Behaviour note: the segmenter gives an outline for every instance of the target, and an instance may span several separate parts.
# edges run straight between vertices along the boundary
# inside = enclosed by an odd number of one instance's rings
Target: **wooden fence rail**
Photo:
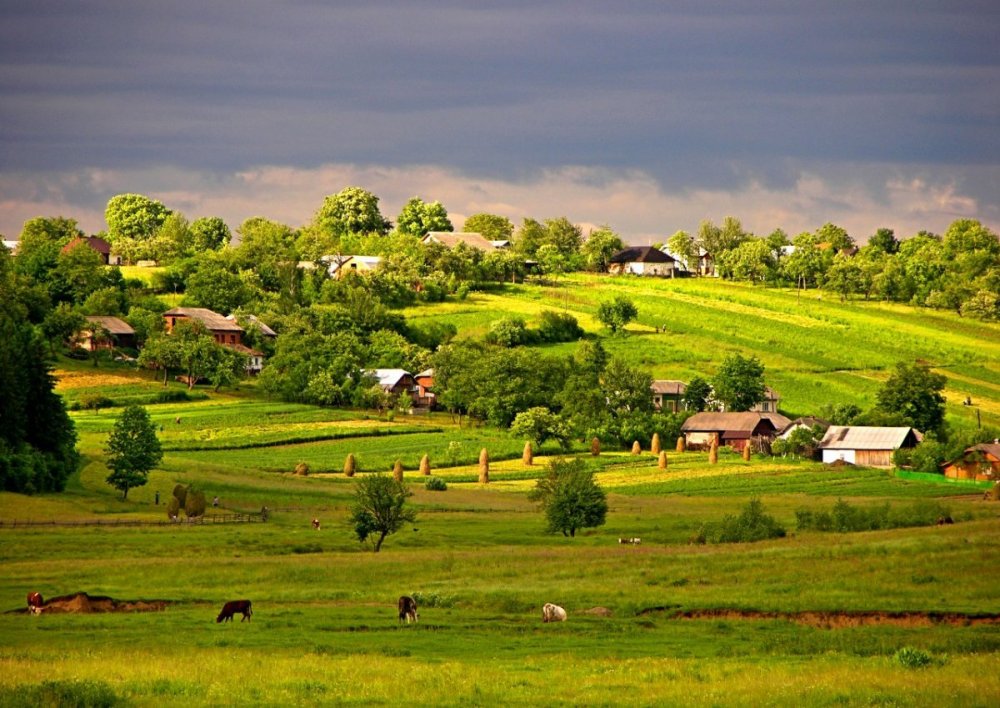
[[[176,526],[199,526],[220,524],[261,523],[266,521],[266,515],[258,513],[218,514],[201,517],[172,520],[168,519],[151,520],[131,519],[54,520],[40,520],[0,519],[0,529],[7,529],[41,527],[78,527],[85,526],[108,527]]]

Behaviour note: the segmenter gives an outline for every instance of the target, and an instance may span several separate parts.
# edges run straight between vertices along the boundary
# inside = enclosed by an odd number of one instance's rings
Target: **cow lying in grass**
[[[249,621],[252,615],[251,600],[239,600],[237,601],[229,601],[225,603],[217,619],[217,624],[226,621],[231,621],[235,613],[242,613],[243,617],[241,621]]]
[[[561,607],[551,603],[547,603],[543,606],[542,613],[542,618],[544,623],[553,622],[562,622],[567,620],[567,612]]]

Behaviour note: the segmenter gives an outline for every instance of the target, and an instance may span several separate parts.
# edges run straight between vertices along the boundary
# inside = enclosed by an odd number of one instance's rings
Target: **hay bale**
[[[524,447],[522,455],[522,461],[524,465],[529,466],[533,466],[533,452],[532,445],[530,441],[526,441]]]
[[[667,457],[666,452],[661,450],[659,454],[658,465],[659,470],[666,470],[668,467]]]
[[[188,518],[192,518],[199,517],[204,515],[207,507],[206,498],[204,492],[197,490],[189,490],[187,494],[184,507],[185,513]]]
[[[179,484],[176,484],[174,488],[172,493],[173,497],[177,499],[180,507],[184,506],[186,501],[186,497],[188,490],[187,486]]]
[[[751,458],[751,454],[752,450],[750,441],[747,441],[744,447],[742,452],[742,456],[743,460],[749,462]]]
[[[487,449],[483,448],[481,451],[479,458],[479,482],[482,484],[488,484],[489,480],[489,455]]]
[[[166,512],[169,520],[177,517],[181,508],[179,499],[175,496],[171,497],[166,506]]]
[[[709,464],[716,464],[718,461],[718,445],[717,441],[713,440],[709,452]]]
[[[420,460],[419,469],[420,474],[424,476],[429,476],[431,473],[431,467],[429,458],[428,454],[424,454]]]
[[[305,462],[299,462],[294,469],[294,474],[298,476],[308,476],[310,472],[310,466]]]
[[[684,453],[686,450],[685,440],[684,436],[679,436],[677,439],[676,448],[676,452],[680,453]]]
[[[590,451],[592,456],[600,456],[600,441],[598,437],[593,437],[591,441],[590,447]]]
[[[403,466],[401,460],[397,459],[394,464],[393,469],[393,476],[396,481],[401,482],[403,481]]]
[[[631,452],[632,455],[641,455],[641,446],[638,440],[635,440],[632,445]]]
[[[658,433],[654,433],[652,437],[650,450],[653,455],[659,455],[661,451],[661,445],[660,438]]]
[[[345,476],[349,477],[353,477],[356,471],[356,464],[355,457],[353,453],[349,453],[345,459],[344,468],[344,472]]]

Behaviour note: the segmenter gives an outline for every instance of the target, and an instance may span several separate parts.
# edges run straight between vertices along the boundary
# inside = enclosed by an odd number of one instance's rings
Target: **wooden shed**
[[[766,414],[759,412],[701,412],[690,417],[682,425],[681,429],[685,436],[685,442],[688,449],[708,448],[715,439],[719,445],[727,445],[740,452],[749,441],[755,438],[773,439],[778,429],[789,423],[788,419],[776,414]]]
[[[911,427],[841,426],[830,426],[819,445],[824,463],[842,462],[869,467],[889,468],[893,467],[892,456],[896,449],[915,447],[922,439],[922,435]]]
[[[982,443],[966,448],[960,456],[942,465],[942,471],[947,478],[983,481],[991,481],[1000,480],[1000,441],[996,440],[992,443]]]

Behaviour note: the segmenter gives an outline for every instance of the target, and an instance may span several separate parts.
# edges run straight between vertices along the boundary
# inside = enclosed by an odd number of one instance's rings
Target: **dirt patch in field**
[[[122,613],[163,611],[172,602],[163,600],[118,600],[105,596],[92,596],[84,592],[79,592],[73,594],[55,597],[45,601],[41,607],[42,613],[104,613],[117,612]],[[15,611],[26,613],[30,611],[26,608]]]
[[[785,620],[817,628],[834,629],[875,625],[885,625],[905,627],[922,627],[943,624],[955,626],[1000,625],[1000,613],[984,613],[972,614],[941,612],[840,611],[771,612],[748,610],[712,609],[708,610],[679,610],[674,618],[686,620],[720,619],[725,620]]]

